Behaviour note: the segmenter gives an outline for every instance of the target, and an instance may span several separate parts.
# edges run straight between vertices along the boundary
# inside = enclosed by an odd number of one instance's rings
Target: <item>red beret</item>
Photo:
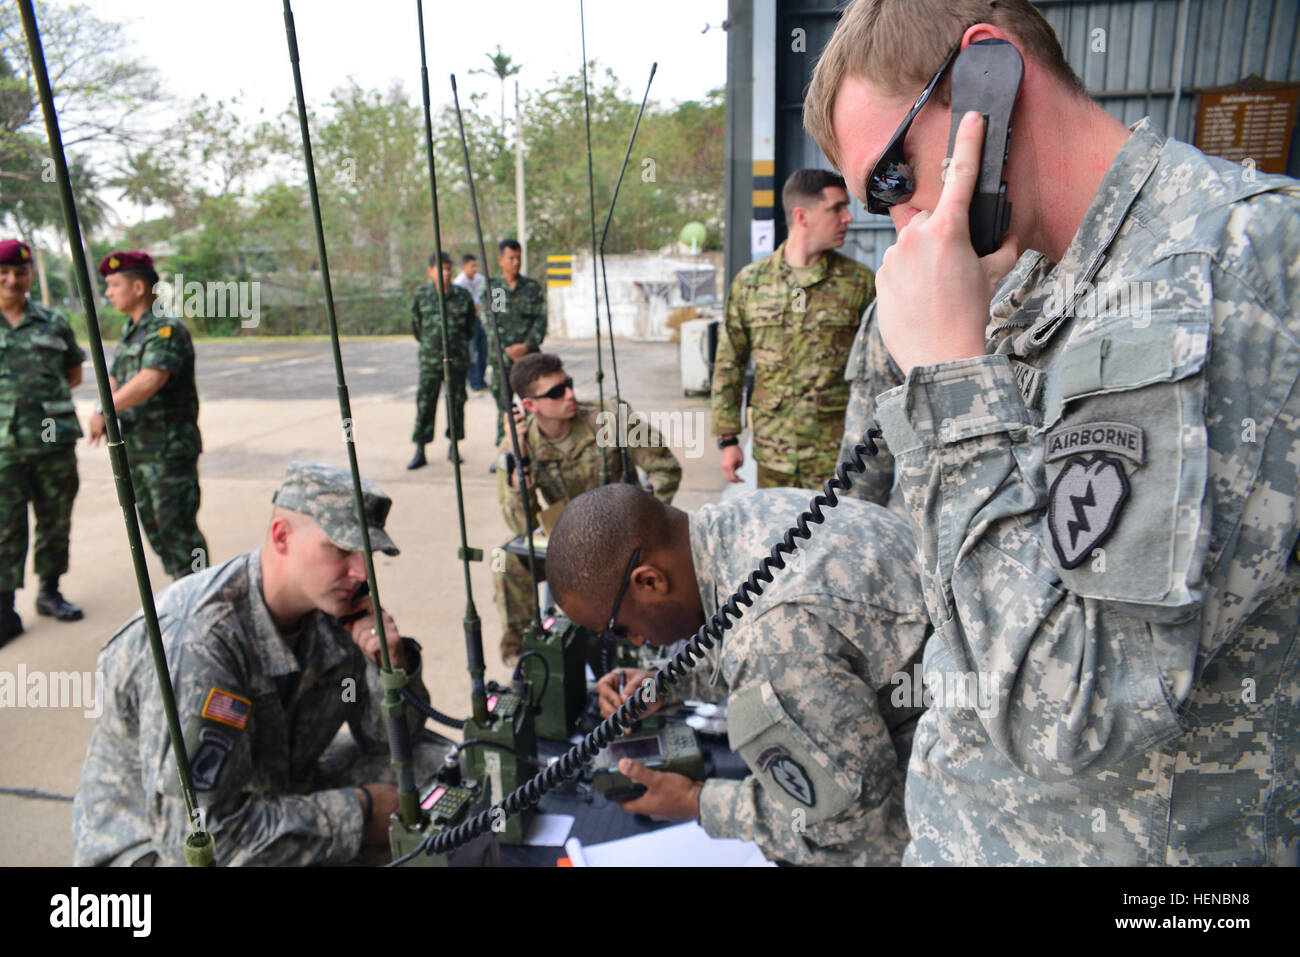
[[[5,240],[0,242],[0,265],[24,265],[31,263],[31,251],[28,245],[18,240]]]
[[[152,268],[154,264],[152,258],[148,253],[141,251],[115,251],[102,259],[98,266],[98,271],[101,276],[106,277],[114,273],[125,270]]]

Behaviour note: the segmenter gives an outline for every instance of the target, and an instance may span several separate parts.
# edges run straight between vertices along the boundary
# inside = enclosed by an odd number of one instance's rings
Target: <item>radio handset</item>
[[[957,56],[952,69],[951,92],[951,125],[948,156],[951,160],[960,119],[969,111],[980,112],[984,119],[984,135],[977,182],[970,206],[970,229],[972,245],[979,256],[989,255],[999,247],[1010,223],[1011,204],[1007,198],[1003,170],[1008,155],[1011,116],[1023,75],[1023,61],[1015,46],[1004,40],[990,38],[972,43]]]

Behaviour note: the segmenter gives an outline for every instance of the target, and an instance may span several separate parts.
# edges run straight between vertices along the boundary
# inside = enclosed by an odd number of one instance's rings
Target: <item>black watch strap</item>
[[[729,437],[722,437],[717,440],[718,449],[723,449],[731,446],[735,446],[739,444],[739,437],[734,435]]]

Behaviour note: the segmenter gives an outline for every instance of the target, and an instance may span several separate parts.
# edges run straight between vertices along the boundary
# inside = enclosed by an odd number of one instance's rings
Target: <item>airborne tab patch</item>
[[[251,701],[238,695],[212,688],[209,693],[201,713],[202,717],[229,725],[242,730],[246,726],[251,710]]]
[[[1144,434],[1141,428],[1120,422],[1099,421],[1059,427],[1046,435],[1046,461],[1050,462],[1067,456],[1092,452],[1107,452],[1124,456],[1140,466],[1144,464]]]

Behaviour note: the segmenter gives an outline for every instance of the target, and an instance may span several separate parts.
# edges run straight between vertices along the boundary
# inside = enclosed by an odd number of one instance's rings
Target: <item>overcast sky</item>
[[[248,108],[278,112],[294,98],[280,0],[225,0],[215,3],[186,0],[84,0],[99,19],[127,21],[136,54],[159,69],[166,88],[182,100],[203,94],[227,100],[239,93]],[[517,77],[523,90],[542,85],[552,73],[565,74],[581,68],[578,0],[470,0],[464,3],[428,0],[424,4],[432,100],[450,103],[449,73],[456,73],[463,103],[471,91],[491,93],[488,103],[497,110],[500,84],[494,77],[468,74],[469,69],[491,67],[484,54],[499,46],[525,69]],[[725,0],[588,0],[586,7],[587,56],[611,68],[639,99],[652,61],[660,62],[650,96],[659,103],[695,99],[725,83]],[[385,89],[396,79],[418,100],[420,74],[415,0],[296,0],[293,7],[306,95],[311,104],[323,102],[331,90],[352,78],[363,87]],[[512,80],[507,83],[507,112],[511,110]],[[705,22],[714,26],[701,35]]]

